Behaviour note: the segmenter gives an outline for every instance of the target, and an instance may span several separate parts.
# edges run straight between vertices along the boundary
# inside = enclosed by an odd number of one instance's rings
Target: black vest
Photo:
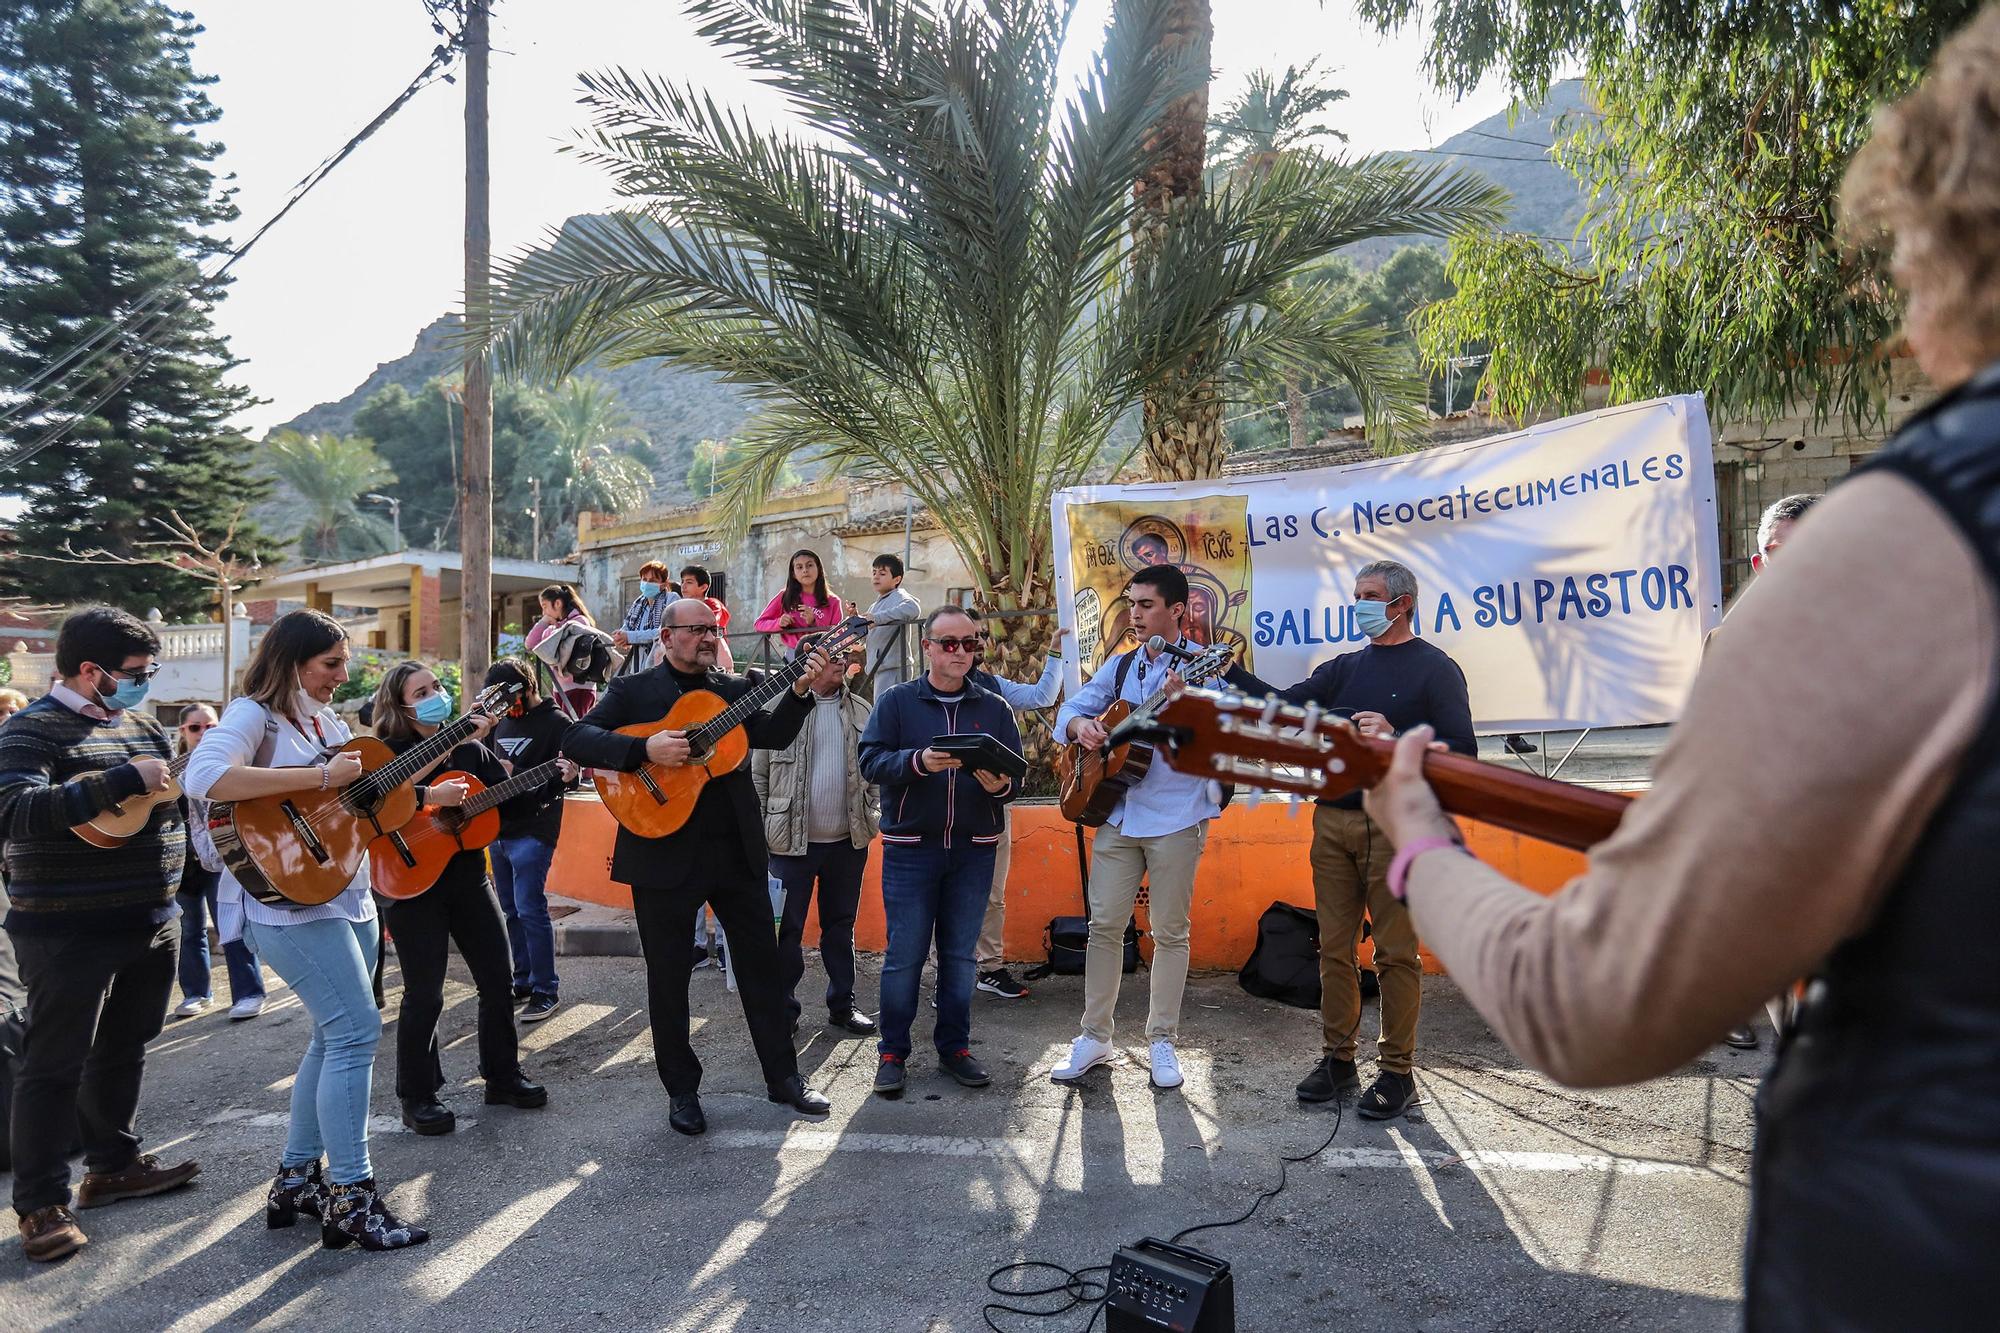
[[[1945,1330],[2000,1327],[2000,705],[1991,707],[1963,767],[1900,870],[1868,930],[1838,947],[1812,982],[1798,1024],[1760,1090],[1746,1272],[1746,1327],[1751,1331]],[[1979,554],[1991,585],[2000,589],[2000,364],[1995,364],[1906,425],[1871,468],[1906,477],[1936,502]],[[1963,634],[1963,623],[1898,627],[1908,633]],[[1895,534],[1883,533],[1884,558],[1894,559]]]

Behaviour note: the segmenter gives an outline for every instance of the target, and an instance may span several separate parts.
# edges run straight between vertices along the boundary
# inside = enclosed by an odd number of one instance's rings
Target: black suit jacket
[[[634,772],[645,762],[645,740],[616,734],[616,728],[659,721],[666,716],[683,691],[665,664],[613,680],[594,708],[566,733],[561,751],[580,766]],[[698,859],[675,851],[673,835],[658,839],[644,838],[620,826],[614,846],[612,878],[627,885],[673,887],[696,874],[713,874],[715,867],[692,864]],[[762,869],[768,860],[763,822],[748,762],[717,780],[728,796],[749,865]],[[753,715],[743,726],[752,748],[783,749],[793,744],[811,710],[811,702],[786,688],[775,705]],[[750,691],[753,685],[742,677],[711,670],[705,688],[732,702]]]

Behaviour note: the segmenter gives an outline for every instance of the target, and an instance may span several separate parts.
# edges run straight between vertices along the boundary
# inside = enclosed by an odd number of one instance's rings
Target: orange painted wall
[[[1308,852],[1311,833],[1310,807],[1270,801],[1254,806],[1239,800],[1214,823],[1197,877],[1191,939],[1191,965],[1203,969],[1239,969],[1254,946],[1258,918],[1273,900],[1282,900],[1310,909],[1313,901]],[[1023,804],[1013,809],[1013,858],[1007,887],[1006,950],[1009,959],[1038,960],[1044,956],[1043,930],[1051,916],[1082,914],[1074,828],[1052,804]],[[610,861],[616,825],[593,794],[578,794],[566,804],[562,836],[548,882],[552,893],[624,909],[631,906],[630,889],[610,879]],[[1553,892],[1584,869],[1582,855],[1484,825],[1465,823],[1468,845],[1487,863],[1540,892]],[[856,928],[857,948],[879,952],[887,946],[880,892],[880,844],[870,854]],[[807,943],[817,939],[816,919],[808,917]],[[1426,951],[1427,970],[1442,970]]]

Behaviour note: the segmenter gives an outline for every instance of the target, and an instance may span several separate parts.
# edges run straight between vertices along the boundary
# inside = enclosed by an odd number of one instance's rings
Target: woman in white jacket
[[[398,1248],[427,1240],[426,1231],[393,1218],[377,1190],[368,1150],[367,1128],[374,1058],[382,1026],[370,983],[379,942],[366,862],[338,896],[318,906],[271,905],[248,896],[226,868],[218,890],[218,928],[225,940],[240,937],[291,986],[313,1020],[312,1035],[293,1084],[286,1148],[267,1200],[267,1225],[289,1227],[301,1211],[319,1218],[328,1249],[358,1241],[368,1251]],[[190,796],[216,802],[337,790],[361,776],[361,760],[350,754],[330,754],[351,735],[329,706],[335,690],[348,679],[349,646],[344,628],[324,613],[304,609],[281,616],[260,642],[244,674],[244,690],[193,754],[183,780]]]

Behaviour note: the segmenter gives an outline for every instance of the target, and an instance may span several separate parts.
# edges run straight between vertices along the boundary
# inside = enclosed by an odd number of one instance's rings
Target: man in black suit
[[[707,1127],[698,1097],[702,1067],[688,1040],[689,939],[696,910],[707,900],[727,933],[742,1004],[772,1100],[811,1115],[826,1114],[830,1103],[802,1082],[793,1048],[766,878],[767,848],[750,767],[746,764],[704,786],[687,822],[675,833],[653,840],[620,827],[614,847],[612,878],[631,885],[648,980],[648,997],[656,1065],[670,1099],[670,1125],[682,1134],[701,1134]],[[689,762],[690,744],[684,731],[662,731],[644,740],[615,734],[618,727],[660,721],[685,692],[705,689],[733,702],[752,688],[745,679],[716,670],[718,635],[715,613],[700,599],[682,599],[664,611],[661,662],[647,671],[614,679],[597,705],[566,734],[563,753],[580,765],[632,773],[647,760],[671,769]],[[770,709],[753,714],[743,726],[753,748],[782,749],[792,744],[812,708],[803,685],[824,667],[824,654],[814,649],[798,682]]]

